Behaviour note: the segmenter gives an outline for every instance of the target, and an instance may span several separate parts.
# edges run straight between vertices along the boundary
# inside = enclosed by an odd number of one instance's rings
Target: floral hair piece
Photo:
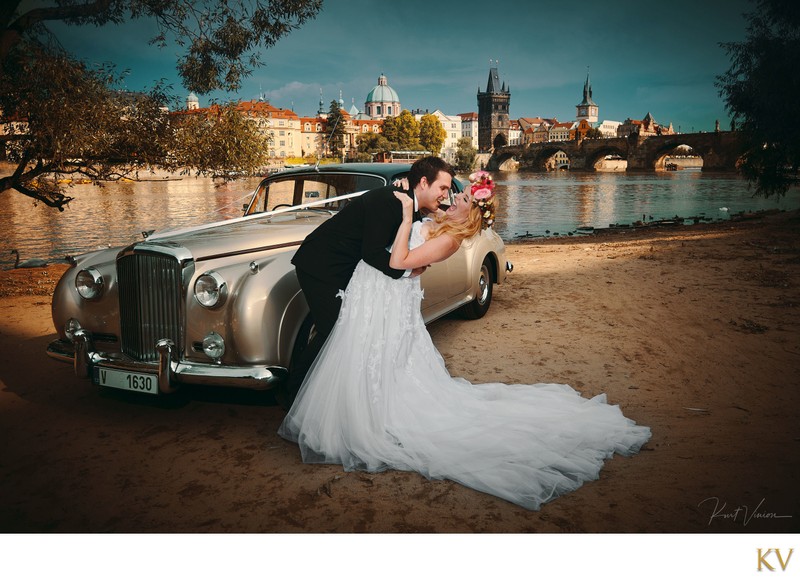
[[[481,228],[486,229],[493,226],[495,215],[495,209],[494,205],[495,193],[494,195],[495,184],[490,174],[485,171],[479,171],[469,175],[470,186],[470,190],[473,200],[473,204],[480,208],[482,212]]]

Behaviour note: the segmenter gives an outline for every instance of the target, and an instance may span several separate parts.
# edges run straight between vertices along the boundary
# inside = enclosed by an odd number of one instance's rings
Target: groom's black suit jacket
[[[353,199],[340,211],[309,234],[293,257],[292,262],[296,267],[322,281],[334,284],[340,289],[345,289],[360,259],[393,278],[400,278],[406,271],[389,268],[390,253],[385,249],[392,244],[402,220],[402,204],[392,193],[400,188],[389,185],[368,191],[359,197]]]

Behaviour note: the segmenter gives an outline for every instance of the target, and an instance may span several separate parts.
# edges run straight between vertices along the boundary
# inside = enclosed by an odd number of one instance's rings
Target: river
[[[498,209],[495,229],[506,240],[522,237],[564,235],[586,226],[600,228],[642,220],[703,216],[711,221],[727,219],[731,213],[751,210],[800,208],[800,189],[794,188],[781,200],[753,198],[746,182],[734,174],[703,172],[697,168],[671,172],[651,173],[605,172],[592,173],[562,172],[541,173],[523,172],[496,172]],[[185,177],[177,179],[134,182],[107,183],[100,187],[93,185],[76,185],[69,188],[69,194],[76,199],[61,213],[14,192],[3,193],[0,220],[5,228],[0,239],[0,268],[13,268],[12,249],[19,249],[22,259],[41,258],[51,262],[63,262],[65,256],[112,246],[124,245],[141,238],[141,231],[170,227],[180,227],[241,216],[242,205],[259,182],[259,178],[247,178],[225,184],[208,178]]]

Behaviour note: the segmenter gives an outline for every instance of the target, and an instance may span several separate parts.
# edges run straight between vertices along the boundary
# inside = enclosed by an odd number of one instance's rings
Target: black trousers
[[[296,267],[295,270],[299,283],[308,303],[311,315],[315,323],[316,334],[300,356],[296,360],[294,359],[287,383],[287,387],[290,397],[294,398],[299,390],[305,377],[327,338],[330,334],[337,321],[341,307],[342,299],[336,296],[342,288],[338,285],[320,280]]]

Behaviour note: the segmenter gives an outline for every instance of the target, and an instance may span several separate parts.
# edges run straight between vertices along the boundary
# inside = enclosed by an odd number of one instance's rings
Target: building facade
[[[571,122],[558,122],[551,127],[549,137],[549,141],[565,141],[570,140],[570,135],[576,123],[569,121]]]
[[[625,138],[633,135],[646,136],[667,135],[676,134],[671,123],[666,127],[657,123],[649,112],[642,120],[634,120],[629,118],[619,125],[617,129],[617,138]]]
[[[438,109],[431,113],[426,111],[416,110],[412,113],[419,123],[424,115],[430,114],[436,117],[439,121],[446,134],[444,142],[440,153],[434,153],[451,163],[455,163],[455,156],[458,146],[458,142],[462,136],[462,120],[461,115],[447,115]]]
[[[475,112],[466,113],[458,114],[461,119],[462,138],[469,138],[472,144],[473,148],[478,149],[478,114]]]
[[[617,121],[605,120],[595,126],[602,134],[604,138],[617,138],[617,131],[621,123]]]
[[[301,125],[299,116],[291,110],[272,106],[269,102],[261,100],[240,101],[235,107],[242,115],[253,123],[261,134],[266,136],[270,139],[269,158],[275,158],[301,157]],[[194,94],[190,94],[186,101],[187,110],[175,112],[175,115],[183,115],[191,113],[193,115],[210,115],[220,107],[215,104],[207,108],[199,108],[199,101]]]

